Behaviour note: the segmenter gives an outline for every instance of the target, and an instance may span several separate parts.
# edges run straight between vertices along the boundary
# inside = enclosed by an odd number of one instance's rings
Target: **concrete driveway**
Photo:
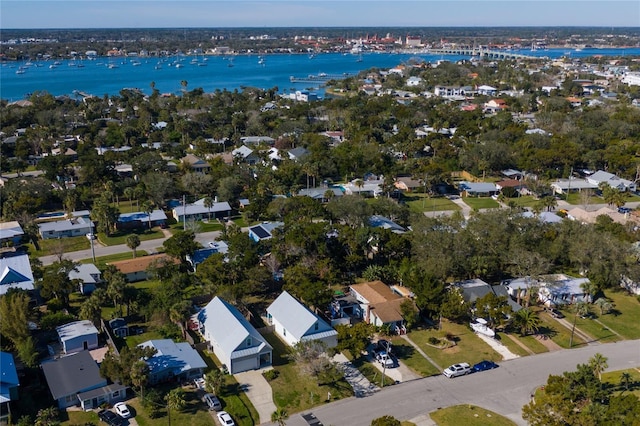
[[[263,377],[262,372],[268,369],[263,369],[234,374],[235,378],[255,408],[259,415],[260,420],[260,424],[271,422],[271,414],[277,409],[273,401],[273,393],[271,387],[265,378]]]

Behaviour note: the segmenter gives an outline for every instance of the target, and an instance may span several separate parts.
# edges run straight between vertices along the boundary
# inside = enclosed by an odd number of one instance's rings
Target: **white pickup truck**
[[[385,367],[390,368],[394,367],[395,363],[392,357],[385,351],[382,351],[377,353],[377,361]]]

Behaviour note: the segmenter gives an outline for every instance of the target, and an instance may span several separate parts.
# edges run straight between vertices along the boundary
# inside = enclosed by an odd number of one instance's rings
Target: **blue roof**
[[[176,343],[170,339],[159,339],[146,341],[138,346],[144,347],[154,347],[158,352],[151,358],[146,361],[148,365],[151,373],[157,373],[169,369],[173,371],[175,375],[195,369],[205,369],[207,366],[205,362],[195,350],[187,342]]]
[[[0,403],[6,402],[10,401],[10,389],[15,386],[19,385],[19,381],[13,356],[7,352],[0,352]]]

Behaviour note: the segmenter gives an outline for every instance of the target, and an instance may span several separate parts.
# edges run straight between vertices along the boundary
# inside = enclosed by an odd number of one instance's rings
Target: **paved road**
[[[571,350],[556,351],[534,356],[523,357],[502,362],[498,369],[452,379],[438,376],[407,382],[386,388],[366,398],[350,398],[316,408],[311,410],[324,425],[341,425],[364,426],[369,425],[372,419],[388,414],[402,420],[414,419],[442,407],[460,404],[471,404],[478,405],[508,417],[519,425],[526,425],[521,416],[521,407],[530,401],[530,396],[535,388],[545,383],[549,374],[559,374],[565,371],[573,370],[578,363],[586,363],[593,354],[599,352],[608,358],[609,370],[617,370],[635,367],[640,367],[640,340],[589,346]],[[287,422],[287,426],[306,426],[306,422],[297,414],[292,414]]]
[[[106,256],[121,253],[132,252],[126,245],[102,246],[97,242],[94,247],[96,257]],[[142,241],[137,250],[143,250],[149,253],[157,252],[162,246],[167,237],[152,240]],[[92,258],[92,254],[91,249],[77,251],[64,253],[64,257],[73,261],[78,261]],[[211,232],[197,234],[196,241],[206,247],[209,242],[214,240],[220,235],[221,231],[215,231]],[[44,266],[50,264],[57,260],[57,255],[39,257]]]

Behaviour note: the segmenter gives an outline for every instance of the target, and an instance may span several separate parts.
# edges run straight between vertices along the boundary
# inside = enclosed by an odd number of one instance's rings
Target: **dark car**
[[[476,372],[484,371],[496,368],[498,367],[498,364],[497,364],[492,361],[484,360],[474,365],[472,368],[473,371]]]
[[[548,309],[549,314],[554,318],[560,318],[560,319],[565,317],[559,310],[552,308],[550,309]]]
[[[385,351],[390,353],[392,350],[392,345],[389,341],[381,339],[382,340],[378,340],[377,345],[377,351]]]
[[[625,214],[629,213],[633,210],[631,208],[625,207],[619,207],[618,209],[618,213]]]
[[[103,422],[104,422],[110,426],[121,426],[122,422],[120,418],[113,412],[108,410],[101,410],[98,414],[99,419]]]

